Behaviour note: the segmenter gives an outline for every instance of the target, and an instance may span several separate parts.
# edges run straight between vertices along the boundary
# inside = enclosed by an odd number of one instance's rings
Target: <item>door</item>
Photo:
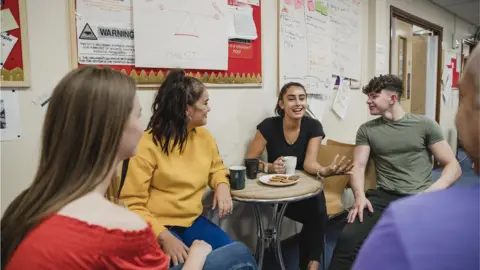
[[[437,84],[438,50],[439,41],[438,36],[427,36],[427,54],[426,89],[425,115],[431,119],[435,121],[436,119],[436,108],[437,88]]]
[[[427,42],[428,36],[424,35],[415,35],[412,40],[412,54],[414,55],[412,63],[411,88],[407,90],[407,97],[411,95],[411,113],[416,114],[425,115],[426,92],[427,62]]]

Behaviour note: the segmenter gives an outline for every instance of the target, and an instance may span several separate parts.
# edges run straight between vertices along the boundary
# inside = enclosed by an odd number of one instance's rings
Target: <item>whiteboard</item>
[[[361,74],[361,35],[362,31],[361,26],[361,0],[328,0],[329,2],[330,31],[332,44],[331,43],[332,53],[332,62],[333,74],[355,80],[360,80]]]
[[[133,4],[133,23],[135,34],[135,66],[154,68],[164,67],[169,68],[228,70],[228,45],[227,0],[135,0]]]
[[[330,96],[337,75],[349,79],[360,80],[361,72],[361,0],[280,0],[279,7],[279,82],[281,86],[290,81],[296,81],[302,83],[306,88],[308,93],[315,94],[323,94]]]

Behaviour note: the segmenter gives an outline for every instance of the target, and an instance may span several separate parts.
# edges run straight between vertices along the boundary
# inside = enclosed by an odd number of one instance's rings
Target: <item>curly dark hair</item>
[[[395,75],[389,74],[385,75],[381,75],[370,80],[368,84],[362,88],[363,94],[378,93],[385,89],[386,90],[393,91],[397,93],[399,97],[401,97],[403,93],[403,83],[401,78]]]
[[[203,83],[194,77],[186,76],[184,70],[175,70],[169,72],[166,78],[159,89],[152,105],[152,115],[147,127],[153,135],[153,140],[156,145],[160,145],[162,151],[168,156],[170,151],[173,151],[177,146],[182,153],[183,152],[188,134],[187,126],[188,122],[186,113],[187,105],[193,106],[200,98],[205,90]]]
[[[279,104],[282,99],[283,101],[283,98],[287,91],[290,87],[295,87],[302,88],[305,92],[306,93],[305,87],[300,83],[296,82],[289,82],[285,84],[284,84],[279,93],[278,96],[277,105],[276,103],[275,112],[276,114],[282,117],[284,117],[285,113],[283,109],[281,108]]]

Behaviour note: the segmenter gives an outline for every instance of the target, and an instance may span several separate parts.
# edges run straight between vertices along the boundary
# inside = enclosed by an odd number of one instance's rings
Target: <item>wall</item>
[[[69,55],[69,38],[67,12],[67,0],[50,0],[48,1],[27,1],[27,16],[29,31],[31,78],[31,88],[20,92],[20,103],[22,127],[22,140],[1,142],[1,213],[15,197],[30,184],[34,176],[38,160],[41,129],[45,109],[31,103],[42,93],[51,91],[60,78],[70,70]],[[228,165],[241,163],[245,154],[247,145],[255,133],[255,126],[264,118],[273,114],[277,93],[277,1],[265,0],[262,2],[263,46],[263,87],[252,89],[210,89],[210,95],[212,111],[209,116],[208,127],[216,138],[224,162]],[[389,12],[388,5],[394,4],[400,8],[443,26],[447,45],[453,31],[453,16],[424,0],[390,0],[388,4],[384,1],[364,0],[363,5],[364,24],[362,32],[362,85],[375,74],[375,44],[383,43],[388,49],[389,39]],[[340,121],[332,111],[326,112],[322,121],[328,137],[342,142],[353,143],[358,126],[372,117],[368,115],[364,95],[359,91],[352,91],[348,112],[344,121]],[[139,91],[139,95],[144,111],[142,120],[145,125],[149,117],[150,105],[155,91]],[[237,226],[246,225],[245,231],[235,231],[239,237],[246,236],[253,227],[253,219],[244,219]],[[457,19],[457,31],[462,33],[468,31],[468,25]],[[239,206],[235,215],[242,215],[243,206]]]

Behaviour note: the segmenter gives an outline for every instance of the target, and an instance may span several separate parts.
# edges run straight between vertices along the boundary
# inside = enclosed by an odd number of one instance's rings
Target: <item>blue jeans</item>
[[[193,223],[190,227],[186,228],[185,227],[171,226],[172,227],[167,226],[170,232],[183,242],[189,248],[195,240],[202,240],[206,242],[211,245],[213,250],[224,246],[233,243],[233,241],[224,231],[209,220],[203,216],[199,216]]]
[[[211,252],[207,257],[206,261],[204,265],[203,270],[257,270],[258,268],[256,263],[252,255],[247,247],[243,244],[239,242],[235,242],[219,248]],[[180,265],[170,268],[170,270],[178,270],[182,269],[183,265]]]

